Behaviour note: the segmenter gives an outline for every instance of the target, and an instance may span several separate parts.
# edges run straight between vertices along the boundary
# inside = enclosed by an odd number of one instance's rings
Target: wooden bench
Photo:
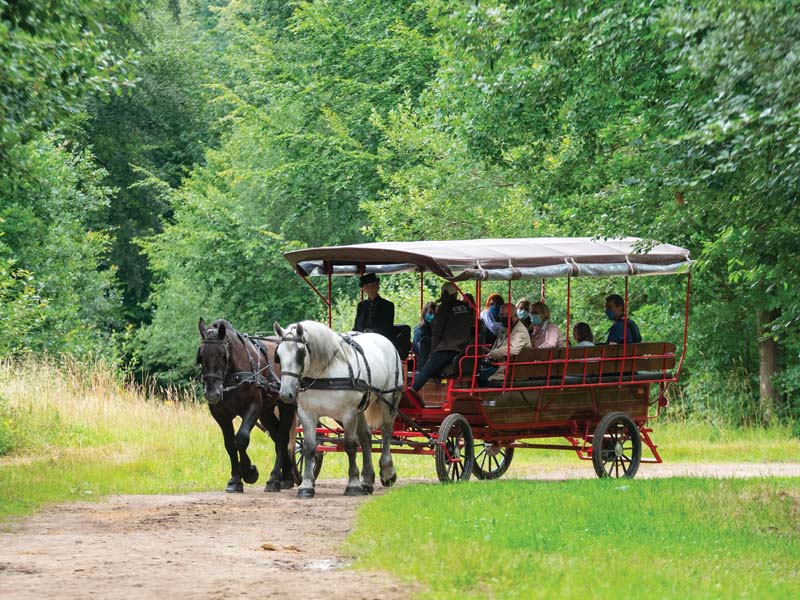
[[[571,385],[619,381],[622,374],[622,381],[641,381],[670,379],[675,365],[675,344],[667,342],[649,342],[629,345],[608,345],[545,349],[526,349],[512,359],[510,379],[517,387],[540,385],[558,385],[562,383]]]

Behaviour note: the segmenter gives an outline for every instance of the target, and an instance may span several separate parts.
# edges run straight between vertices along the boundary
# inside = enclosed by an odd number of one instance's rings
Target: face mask
[[[537,314],[531,314],[531,320],[532,324],[536,325],[540,325],[542,324],[542,320],[541,315]]]
[[[495,320],[499,319],[500,313],[500,305],[494,304],[493,303],[490,307],[490,313]]]
[[[605,313],[608,319],[613,321],[616,320],[616,316],[615,312],[611,309],[607,309],[606,308]]]
[[[517,315],[520,320],[524,319],[528,316],[529,312],[523,309],[517,309]]]
[[[434,319],[434,314],[430,313],[426,313],[424,316],[424,320],[429,323],[431,323]]]

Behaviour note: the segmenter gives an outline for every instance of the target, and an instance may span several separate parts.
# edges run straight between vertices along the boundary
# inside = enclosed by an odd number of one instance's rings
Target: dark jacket
[[[626,343],[640,343],[642,340],[638,327],[633,320],[628,319],[626,324],[624,319],[621,315],[612,325],[609,329],[606,336],[606,344],[610,343],[623,344],[623,335],[626,339]]]
[[[431,352],[452,351],[461,352],[473,338],[472,328],[474,327],[474,313],[471,307],[464,302],[459,300],[453,295],[443,300],[437,309],[434,324]]]
[[[363,332],[371,331],[378,333],[390,339],[393,337],[394,307],[393,303],[379,296],[377,296],[373,302],[366,298],[358,304],[353,330]]]

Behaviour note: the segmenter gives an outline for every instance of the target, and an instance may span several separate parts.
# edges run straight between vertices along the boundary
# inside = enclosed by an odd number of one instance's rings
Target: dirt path
[[[179,495],[117,496],[98,503],[78,503],[53,507],[12,527],[12,531],[0,534],[0,595],[4,600],[55,597],[62,599],[96,598],[223,599],[255,595],[273,598],[378,599],[408,598],[409,590],[384,574],[357,572],[347,569],[349,558],[342,555],[341,542],[353,526],[356,509],[363,499],[342,497],[344,481],[319,481],[314,501],[298,501],[293,493],[265,494],[255,485],[239,496],[215,492]],[[800,464],[723,464],[715,465],[643,465],[638,478],[690,475],[723,477],[800,476]],[[574,469],[555,468],[526,474],[530,478],[555,480],[593,476],[591,465],[581,464]],[[376,496],[386,492],[378,488]]]

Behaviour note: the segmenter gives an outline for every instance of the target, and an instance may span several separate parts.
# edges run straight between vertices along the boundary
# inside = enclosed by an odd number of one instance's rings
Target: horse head
[[[202,368],[203,387],[204,395],[209,405],[217,404],[222,400],[225,378],[229,370],[231,348],[227,339],[228,329],[233,330],[229,323],[222,319],[215,321],[207,327],[202,317],[198,323],[201,339],[201,343],[198,349],[196,361]]]
[[[280,364],[281,370],[280,390],[279,394],[282,401],[294,403],[297,399],[297,395],[306,365],[308,343],[305,337],[305,332],[301,323],[291,324],[284,330],[276,320],[274,324],[274,332],[281,340],[275,352],[275,360]]]

